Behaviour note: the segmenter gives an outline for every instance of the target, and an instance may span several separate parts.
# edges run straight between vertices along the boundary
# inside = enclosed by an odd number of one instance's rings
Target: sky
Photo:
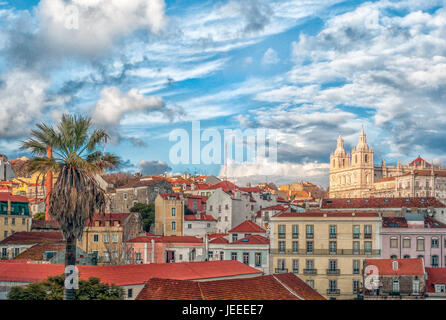
[[[149,174],[184,172],[223,175],[240,183],[310,181],[323,186],[328,186],[329,155],[336,147],[336,138],[342,134],[347,152],[356,145],[360,130],[364,126],[369,145],[375,150],[375,163],[407,162],[419,155],[429,161],[446,161],[446,13],[443,1],[426,0],[386,1],[296,0],[267,1],[255,0],[236,1],[126,0],[0,0],[0,152],[11,159],[28,154],[18,148],[35,124],[41,122],[56,123],[63,113],[90,115],[95,127],[106,129],[112,139],[104,148],[122,158],[121,170]],[[229,163],[225,170],[224,160],[213,164],[172,161],[171,151],[176,142],[168,137],[176,130],[183,129],[192,136],[192,121],[200,120],[201,130],[210,129],[223,133],[225,129],[275,130],[277,160],[274,172],[270,171],[271,163]],[[219,143],[220,154],[225,154],[224,143]]]

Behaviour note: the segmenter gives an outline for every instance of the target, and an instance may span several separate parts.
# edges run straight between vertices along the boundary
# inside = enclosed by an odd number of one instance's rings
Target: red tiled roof
[[[378,269],[379,275],[416,275],[423,276],[424,272],[423,259],[365,259],[367,266],[372,265],[376,266]],[[398,262],[398,267],[395,271],[393,268],[393,264],[394,260]]]
[[[260,235],[250,235],[248,236],[233,242],[230,244],[246,244],[250,245],[263,244],[269,244],[270,242],[271,241],[267,238]]]
[[[222,188],[222,190],[226,192],[232,190],[239,190],[239,187],[232,183],[228,181],[223,181],[216,184],[212,185],[207,189],[215,189]]]
[[[55,251],[59,253],[64,250],[65,250],[65,243],[57,243],[55,244],[37,244],[28,249],[17,256],[15,258],[16,260],[20,260],[27,259],[35,261],[41,261],[45,260],[44,257],[44,253],[47,251]]]
[[[228,231],[230,233],[264,233],[267,231],[255,223],[249,220],[245,220],[244,222],[233,228]]]
[[[286,212],[279,213],[273,217],[329,217],[379,217],[378,213],[374,212],[330,212],[314,211],[300,212],[296,212],[284,211]]]
[[[406,207],[410,208],[414,207],[421,208],[426,208],[431,206],[436,207],[446,207],[445,205],[435,198],[431,197],[425,198],[340,198],[322,199],[322,209],[342,209],[347,208],[351,209],[364,208],[397,208]]]
[[[33,219],[31,228],[32,230],[45,229],[60,229],[60,227],[57,221],[51,220],[48,221],[44,220],[39,220]]]
[[[184,220],[187,221],[216,221],[216,219],[211,215],[207,215],[203,213],[201,213],[197,219],[197,216],[194,214],[184,215]]]
[[[240,190],[245,192],[252,193],[260,193],[263,191],[258,187],[239,187]]]
[[[426,272],[428,276],[427,277],[426,286],[427,292],[435,292],[435,288],[434,285],[437,284],[442,284],[446,285],[446,268],[425,268]]]
[[[257,213],[256,216],[258,218],[262,217],[261,216],[261,212],[264,211],[284,211],[289,209],[289,207],[288,206],[280,205],[275,205],[273,206],[272,206],[260,209]]]
[[[446,228],[446,224],[443,223],[431,217],[425,217],[424,220],[425,218],[424,224],[425,222],[425,226],[427,226],[431,228]]]
[[[224,237],[229,235],[226,233],[212,233],[214,234],[209,234],[208,237],[209,240],[220,237]]]
[[[424,160],[424,159],[419,156],[417,158],[412,161],[409,165],[411,166],[420,165],[424,162],[427,165],[425,166],[430,166],[430,164]]]
[[[118,286],[129,285],[142,284],[153,278],[173,279],[182,280],[194,280],[220,278],[230,277],[242,275],[257,275],[262,272],[240,262],[232,260],[222,261],[188,262],[174,263],[147,264],[104,266],[80,265],[76,266],[80,274],[80,279],[87,280],[91,277],[98,277],[103,283],[114,284]],[[44,281],[51,276],[63,275],[65,265],[47,264],[9,263],[0,263],[0,281],[15,282],[24,282],[28,283]]]
[[[22,244],[43,243],[52,243],[59,242],[63,241],[63,237],[62,232],[58,231],[54,232],[50,231],[33,231],[31,232],[16,232],[10,236],[1,241],[0,244],[4,245],[7,244]]]
[[[149,186],[151,185],[160,183],[160,181],[164,181],[163,180],[167,182],[165,179],[155,179],[153,180],[144,180],[132,181],[125,185],[121,187],[115,188],[118,189],[134,188],[139,187]]]
[[[159,195],[165,200],[174,200],[170,198],[175,198],[175,200],[180,200],[180,194],[178,193],[160,193]]]
[[[226,238],[222,237],[216,237],[218,238],[214,238],[209,241],[209,243],[216,244],[228,244],[229,242]]]
[[[140,237],[136,237],[126,242],[135,243],[140,243],[151,242],[153,238],[154,239],[156,243],[203,243],[203,239],[193,236],[152,236],[154,237],[146,236],[142,236]]]
[[[382,226],[386,228],[395,227],[402,228],[406,228],[408,227],[407,220],[403,217],[383,217],[382,220],[383,218]]]
[[[10,200],[12,202],[24,202],[28,203],[29,202],[28,198],[24,196],[14,195],[9,194],[5,192],[6,193],[0,193],[0,201],[6,201]]]
[[[192,300],[304,300],[309,299],[326,300],[293,274],[282,274],[280,275],[266,275],[257,277],[240,279],[216,280],[212,281],[200,282],[184,281],[161,279],[152,279],[147,282],[145,286],[139,294],[136,300],[179,300],[183,299]]]
[[[91,226],[89,227],[95,226],[95,222],[98,221],[100,222],[100,226],[105,226],[105,221],[109,221],[111,222],[115,221],[119,221],[120,225],[123,225],[127,217],[132,214],[131,212],[123,213],[116,213],[112,212],[114,213],[94,214],[92,218],[92,219],[87,222],[85,226]]]

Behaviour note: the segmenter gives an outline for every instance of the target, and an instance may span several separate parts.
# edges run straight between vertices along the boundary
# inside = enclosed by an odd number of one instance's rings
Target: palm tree
[[[83,230],[86,223],[96,213],[104,213],[106,202],[105,193],[95,180],[95,176],[107,169],[115,168],[119,163],[118,157],[110,154],[105,154],[98,150],[99,144],[107,142],[108,136],[104,130],[91,130],[91,118],[87,117],[64,114],[56,127],[50,127],[44,123],[38,124],[36,129],[32,130],[29,139],[23,142],[22,148],[30,151],[36,156],[26,165],[30,173],[38,173],[44,176],[51,172],[58,176],[49,198],[49,213],[52,218],[59,223],[66,241],[65,262],[65,276],[68,277],[72,272],[68,266],[75,266],[76,260],[76,240],[82,237]],[[65,300],[74,300],[74,289],[65,288]],[[52,148],[53,157],[46,157],[48,148]]]

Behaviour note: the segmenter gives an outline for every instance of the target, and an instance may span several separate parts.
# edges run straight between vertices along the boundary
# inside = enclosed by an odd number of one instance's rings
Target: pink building
[[[203,261],[205,253],[205,244],[202,238],[198,238],[193,236],[142,236],[129,240],[126,244],[130,259],[129,263],[136,264],[163,263],[182,262]]]
[[[387,259],[423,258],[425,267],[442,267],[446,266],[446,225],[430,217],[426,217],[422,214],[414,213],[407,213],[402,217],[383,217],[383,223],[381,232],[382,246],[382,258]]]

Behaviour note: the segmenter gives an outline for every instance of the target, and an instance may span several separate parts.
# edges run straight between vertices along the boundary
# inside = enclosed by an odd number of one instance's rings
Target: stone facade
[[[377,197],[436,197],[445,203],[446,201],[446,169],[441,164],[437,165],[427,162],[420,157],[408,164],[404,165],[399,161],[396,166],[388,166],[384,161],[378,166],[374,165],[374,153],[373,148],[369,148],[364,130],[362,130],[359,136],[359,140],[357,146],[352,149],[351,153],[347,153],[344,149],[344,141],[340,135],[337,141],[337,147],[334,153],[330,153],[330,179],[329,198],[367,198],[372,196]]]
[[[114,193],[110,193],[111,201],[111,212],[127,212],[137,203],[150,204],[154,202],[158,194],[163,193],[172,193],[172,185],[168,182],[164,180],[139,180],[141,181],[134,182],[120,188],[117,188]]]

